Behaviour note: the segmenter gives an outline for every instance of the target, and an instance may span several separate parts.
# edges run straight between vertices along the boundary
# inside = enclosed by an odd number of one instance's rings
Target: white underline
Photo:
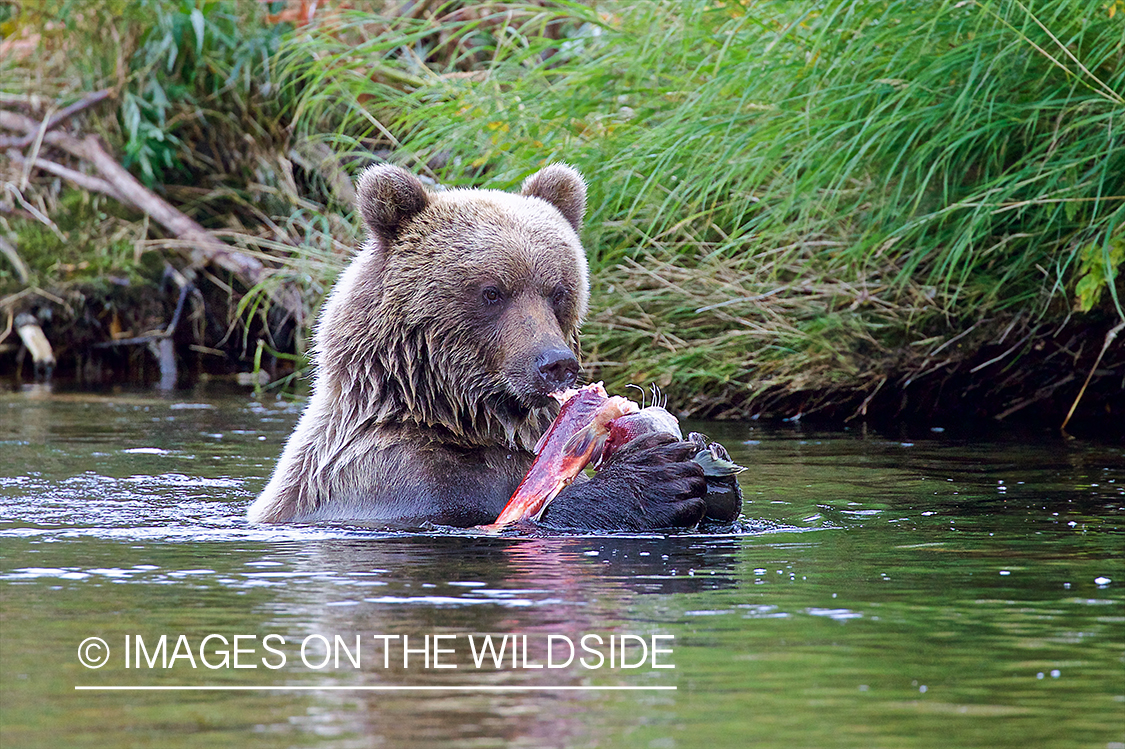
[[[283,685],[279,686],[263,685],[133,685],[89,686],[77,685],[73,688],[77,691],[323,691],[327,690],[336,691],[475,691],[486,692],[523,691],[527,692],[542,691],[676,691],[678,686],[521,686],[499,685],[438,685],[434,686],[404,685],[356,686],[332,685]]]

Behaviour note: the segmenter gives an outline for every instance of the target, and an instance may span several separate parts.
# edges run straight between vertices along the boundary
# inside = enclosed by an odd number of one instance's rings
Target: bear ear
[[[521,191],[521,195],[541,198],[556,207],[577,232],[580,228],[586,207],[586,184],[581,174],[570,166],[560,163],[554,163],[533,174],[524,181]]]
[[[429,196],[420,180],[409,171],[389,164],[380,164],[367,168],[359,178],[357,188],[357,205],[369,232],[387,246],[395,239],[403,223],[425,209],[429,203]]]

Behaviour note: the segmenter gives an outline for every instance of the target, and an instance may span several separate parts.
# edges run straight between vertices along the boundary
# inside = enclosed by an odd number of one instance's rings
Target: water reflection
[[[670,554],[659,539],[540,540],[513,542],[410,538],[372,542],[343,540],[320,543],[303,563],[306,571],[330,569],[351,579],[349,585],[320,587],[314,602],[306,589],[300,599],[306,610],[297,614],[291,601],[277,607],[278,616],[297,619],[304,625],[293,638],[319,633],[357,633],[376,656],[342,677],[350,684],[374,685],[573,686],[594,683],[673,683],[674,674],[642,668],[640,677],[624,670],[548,669],[547,635],[562,635],[575,644],[586,634],[598,635],[603,643],[615,634],[667,633],[658,618],[646,621],[629,616],[638,595],[702,591],[733,583],[731,550],[715,551],[701,546]],[[602,697],[597,693],[465,693],[430,695],[421,701],[416,693],[325,694],[320,701],[353,717],[352,732],[377,737],[395,746],[474,745],[484,740],[556,745],[590,738],[581,714]],[[445,662],[458,668],[439,670],[420,667],[425,658],[417,653],[427,635],[453,635]],[[484,669],[474,667],[470,636],[479,641],[486,634],[505,644],[503,668],[486,659]],[[415,651],[406,667],[402,637]],[[527,648],[512,662],[519,642]],[[375,636],[397,638],[388,644]]]
[[[0,585],[4,647],[0,649],[3,745],[123,746],[143,735],[164,746],[313,744],[328,746],[873,746],[1108,747],[1122,741],[1123,677],[1125,454],[1120,444],[935,433],[899,436],[769,429],[754,424],[705,426],[751,468],[742,478],[750,512],[773,530],[744,537],[652,536],[519,539],[388,533],[343,526],[248,527],[242,512],[263,484],[299,409],[286,403],[206,397],[100,396],[38,392],[0,396]],[[289,658],[282,669],[125,669],[118,660],[94,672],[78,665],[74,649],[87,636],[101,636],[119,656],[125,636],[155,638],[163,633],[199,642],[209,634],[284,637]],[[547,637],[674,635],[673,669],[522,668],[522,659],[475,668],[468,636],[528,636],[530,665],[547,663]],[[385,692],[75,694],[75,684],[427,686],[671,685],[676,692],[413,693]],[[365,645],[362,665],[313,669],[300,662],[299,643],[315,634]],[[424,654],[382,660],[376,635],[419,647],[427,635],[452,635],[451,669],[424,668]]]

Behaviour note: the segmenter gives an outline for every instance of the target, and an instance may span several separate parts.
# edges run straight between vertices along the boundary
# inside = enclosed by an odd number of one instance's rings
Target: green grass
[[[450,183],[512,187],[542,164],[562,159],[583,171],[592,187],[586,237],[598,282],[585,339],[589,355],[614,385],[655,380],[691,409],[712,412],[774,390],[869,390],[887,377],[930,365],[929,352],[976,322],[997,336],[1016,318],[1024,325],[1076,309],[1125,318],[1117,279],[1125,243],[1125,17],[1104,2],[998,0],[970,2],[789,3],[615,2],[592,9],[576,4],[486,6],[468,27],[459,18],[402,24],[358,14],[282,48],[284,78],[303,82],[294,119],[298,130],[337,133],[337,143],[386,142],[400,162]],[[540,34],[549,20],[567,30],[562,44]],[[402,38],[432,50],[428,58],[401,52]]]
[[[200,187],[169,189],[210,223],[281,263],[270,283],[297,281],[314,308],[357,239],[355,217],[327,173],[305,170],[313,178],[294,191],[289,162],[300,149],[331,148],[339,171],[356,172],[376,153],[447,184],[512,188],[543,164],[560,159],[580,168],[591,185],[585,238],[595,275],[594,306],[583,337],[591,372],[619,390],[626,382],[657,382],[688,412],[755,412],[777,394],[815,392],[817,402],[864,397],[889,381],[906,382],[946,365],[972,364],[986,346],[1035,331],[1043,321],[1125,319],[1121,271],[1125,251],[1125,8],[1122,0],[986,0],[962,2],[674,2],[615,0],[592,7],[574,2],[420,5],[407,17],[325,6],[314,26],[282,29],[261,24],[260,10],[236,1],[203,5],[207,32],[200,41],[194,4],[149,0],[164,20],[132,36],[127,89],[150,103],[138,112],[164,139],[139,140],[124,98],[113,131],[142,174],[190,175]],[[227,139],[246,132],[246,149],[207,147],[212,126]],[[162,114],[151,100],[156,87],[186,92]],[[154,150],[149,172],[141,159],[146,142]],[[239,309],[265,314],[254,298]],[[173,144],[166,159],[153,143]]]

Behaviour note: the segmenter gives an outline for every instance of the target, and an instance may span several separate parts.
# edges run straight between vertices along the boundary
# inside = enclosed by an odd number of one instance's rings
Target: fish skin
[[[617,448],[643,434],[654,432],[668,433],[681,441],[683,437],[677,419],[662,406],[649,406],[634,413],[618,418],[611,424],[609,441],[602,455],[601,463],[609,459]],[[742,472],[745,468],[733,462],[725,449],[717,443],[710,442],[707,438],[699,433],[692,433],[688,438],[699,448],[693,460],[703,468],[706,476],[720,477],[733,475]]]
[[[620,447],[645,434],[665,433],[677,440],[684,440],[677,418],[661,406],[655,405],[644,408],[625,398],[608,396],[601,382],[578,389],[570,389],[553,394],[562,404],[559,415],[536,445],[536,458],[524,479],[494,523],[480,528],[489,532],[497,532],[513,524],[541,518],[551,501],[589,464],[596,470],[606,464]],[[735,476],[746,469],[734,462],[722,444],[709,441],[703,434],[692,432],[686,439],[697,448],[692,460],[701,466],[707,480],[706,519],[733,523],[741,513],[743,498]]]
[[[744,471],[744,467],[733,462],[729,457],[721,457],[716,447],[722,448],[713,443],[706,448],[697,452],[693,459],[697,463],[703,467],[705,476],[713,476],[717,477],[734,475]]]
[[[609,397],[602,383],[598,382],[572,392],[564,391],[561,396],[569,396],[562,406],[558,416],[537,444],[537,455],[527,474],[493,524],[483,528],[493,530],[527,518],[538,518],[553,498],[577,477],[589,462],[595,450],[599,451],[614,419],[638,409],[638,405],[622,397]]]
[[[656,432],[669,434],[677,440],[684,440],[676,418],[662,406],[649,406],[614,420],[610,427],[609,434],[598,460],[593,463],[595,471],[606,463],[618,449],[639,436]]]

